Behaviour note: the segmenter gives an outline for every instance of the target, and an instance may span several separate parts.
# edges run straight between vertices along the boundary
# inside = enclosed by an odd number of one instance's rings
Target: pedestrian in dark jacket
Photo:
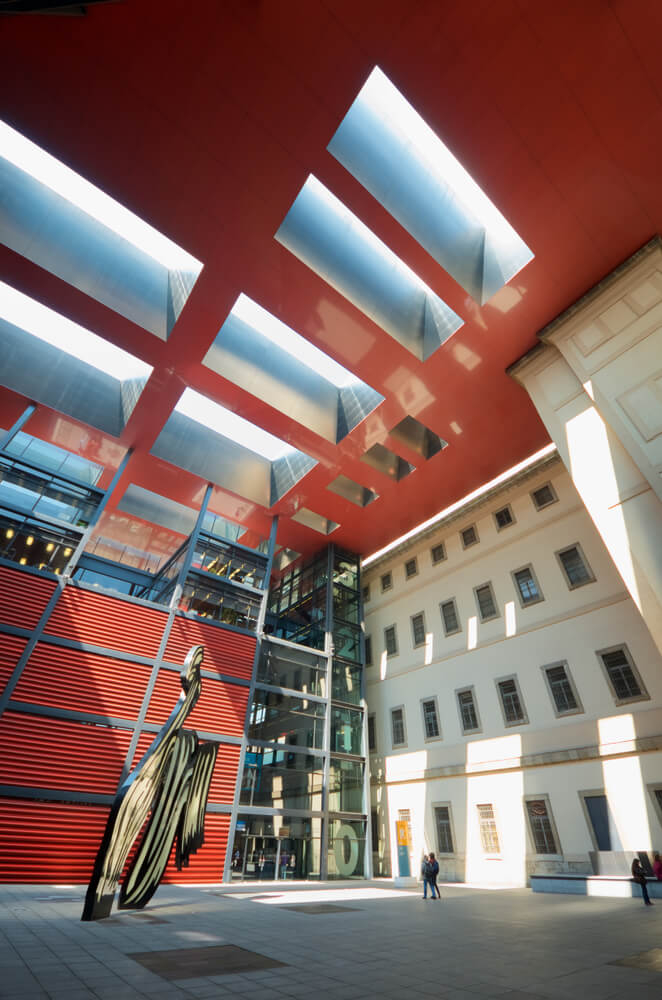
[[[638,857],[635,857],[632,863],[631,871],[633,880],[641,886],[642,894],[645,905],[653,905],[649,898],[647,888],[645,872]]]
[[[429,862],[428,860],[430,875],[430,882],[432,897],[434,900],[436,891],[436,898],[440,898],[440,893],[437,882],[437,878],[439,871],[439,865],[435,857],[435,854],[431,852],[429,856]]]
[[[428,883],[430,886],[433,899],[434,897],[434,891],[431,872],[431,867],[428,855],[424,855],[421,867],[421,875],[423,883],[423,899],[427,900],[427,895]]]

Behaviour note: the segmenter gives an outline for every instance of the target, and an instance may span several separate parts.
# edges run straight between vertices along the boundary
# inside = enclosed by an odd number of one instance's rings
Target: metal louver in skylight
[[[15,251],[165,340],[181,311],[202,268],[198,260],[115,200],[5,123],[0,120],[0,240]]]
[[[339,442],[382,402],[384,397],[242,293],[235,304],[204,359],[205,365],[333,443]]]
[[[476,301],[483,304],[535,256],[483,191],[440,139],[379,68],[375,67],[328,145],[328,149]]]
[[[276,239],[419,359],[423,362],[462,325],[462,320],[399,258],[356,216],[311,174],[305,183],[276,234]]]
[[[83,422],[116,436],[120,435],[134,408],[152,370],[151,366],[8,285],[0,281],[0,382],[12,390]]]
[[[152,454],[265,507],[271,507],[316,465],[316,460],[190,388],[187,387],[152,448]]]

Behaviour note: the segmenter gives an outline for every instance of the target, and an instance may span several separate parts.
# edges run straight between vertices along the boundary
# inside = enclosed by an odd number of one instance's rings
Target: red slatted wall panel
[[[127,662],[100,655],[38,642],[22,674],[13,696],[15,700],[134,720],[138,715],[152,667]]]
[[[0,693],[3,691],[16,666],[22,652],[27,644],[27,640],[6,634],[0,632]]]
[[[174,864],[174,847],[170,857],[163,880],[164,883],[187,884],[198,883],[221,882],[223,873],[230,821],[230,815],[207,813],[205,819],[205,842],[196,854],[191,857],[189,865],[178,872]]]
[[[166,660],[177,664],[182,663],[190,647],[194,645],[203,645],[205,649],[203,669],[246,679],[251,678],[256,642],[256,637],[243,635],[222,628],[180,617],[176,617],[169,637],[165,655]]]
[[[103,833],[109,810],[105,807],[63,803],[49,803],[18,799],[4,798],[0,800],[2,820],[0,827],[0,881],[24,883],[84,883],[88,881]]]
[[[99,594],[68,587],[60,598],[47,624],[45,631],[50,634],[69,638],[95,645],[149,657],[156,656],[167,618],[166,614],[103,594]]]
[[[236,785],[240,749],[238,745],[220,744],[218,750],[218,755],[211,781],[208,801],[211,803],[232,804]]]
[[[56,585],[52,580],[44,579],[32,574],[0,566],[0,622],[32,630],[37,624]]]
[[[40,787],[111,794],[115,793],[131,738],[131,731],[9,711],[5,711],[0,719],[0,784]]]
[[[186,721],[185,727],[220,734],[241,736],[243,731],[249,688],[203,678],[202,691],[198,703]],[[162,723],[168,716],[175,704],[181,690],[179,674],[166,670],[160,670],[147,712],[146,721],[152,723]]]

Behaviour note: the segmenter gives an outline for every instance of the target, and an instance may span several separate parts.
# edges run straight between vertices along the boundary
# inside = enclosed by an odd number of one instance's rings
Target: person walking
[[[648,895],[645,872],[638,857],[635,857],[632,863],[631,870],[633,880],[641,886],[642,894],[645,905],[653,905]]]
[[[423,899],[427,900],[427,894],[428,884],[430,885],[432,897],[434,899],[434,890],[432,880],[430,861],[428,855],[424,855],[421,867],[421,875],[423,883]]]
[[[437,878],[439,871],[439,865],[433,852],[431,852],[429,856],[429,873],[432,898],[440,899],[440,891],[437,882]],[[436,891],[436,898],[435,895],[435,889]]]

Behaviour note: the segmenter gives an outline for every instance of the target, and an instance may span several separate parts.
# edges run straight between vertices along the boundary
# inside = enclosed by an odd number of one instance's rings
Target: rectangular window
[[[494,512],[494,517],[497,529],[499,531],[513,524],[514,522],[514,517],[510,505],[506,505],[506,506]]]
[[[373,852],[378,852],[379,848],[379,825],[377,809],[373,808],[371,811],[371,830],[372,848]]]
[[[451,824],[450,810],[450,806],[435,806],[434,811],[435,824],[437,839],[437,850],[439,854],[454,854],[454,849]]]
[[[492,804],[477,804],[481,841],[483,852],[487,854],[500,854],[500,848],[498,834]]]
[[[480,724],[473,689],[469,688],[457,692],[457,698],[462,728],[464,733],[474,732],[480,730]]]
[[[625,645],[609,649],[600,651],[598,654],[615,697],[618,704],[638,700],[648,699],[648,694]]]
[[[438,710],[436,698],[431,698],[421,702],[423,717],[425,740],[438,739],[441,735],[438,714]]]
[[[565,663],[557,663],[543,668],[548,687],[554,704],[557,715],[573,714],[581,710],[576,693]]]
[[[386,651],[388,656],[396,655],[398,650],[397,645],[396,625],[392,625],[384,629],[384,640]]]
[[[400,707],[391,710],[392,744],[394,748],[406,745],[406,738],[404,714],[404,709]]]
[[[569,588],[572,589],[579,587],[594,581],[594,577],[584,557],[579,545],[573,545],[557,552],[556,555],[565,577]]]
[[[522,607],[537,603],[544,600],[531,566],[527,566],[513,572],[512,575]]]
[[[416,557],[405,562],[405,573],[406,579],[410,579],[418,573]]]
[[[370,585],[365,585],[362,589],[362,599],[364,604],[370,600]]]
[[[375,714],[368,715],[368,745],[370,751],[376,751],[376,718]]]
[[[474,591],[479,612],[480,620],[484,622],[497,617],[498,613],[491,583],[487,583],[476,588]]]
[[[556,840],[547,801],[543,798],[528,799],[525,804],[534,847],[536,854],[545,855],[555,855],[560,853]]]
[[[391,572],[387,572],[381,576],[381,591],[386,592],[392,588],[392,576]]]
[[[517,683],[514,677],[498,681],[497,684],[501,700],[504,718],[506,725],[512,725],[528,722],[526,716]]]
[[[557,501],[557,497],[553,488],[550,483],[547,483],[535,490],[531,494],[532,500],[537,510],[540,510],[556,502]]]
[[[467,548],[477,543],[479,539],[475,525],[472,525],[460,532],[461,539],[463,548]]]
[[[365,636],[365,662],[367,666],[372,665],[372,645],[370,636]]]
[[[436,565],[442,561],[446,558],[445,548],[442,542],[432,547],[431,554],[432,564]]]
[[[425,644],[426,638],[426,633],[424,615],[422,612],[412,616],[411,621],[414,648]]]
[[[448,636],[461,631],[460,627],[455,599],[450,599],[441,603],[440,608],[445,635]]]

